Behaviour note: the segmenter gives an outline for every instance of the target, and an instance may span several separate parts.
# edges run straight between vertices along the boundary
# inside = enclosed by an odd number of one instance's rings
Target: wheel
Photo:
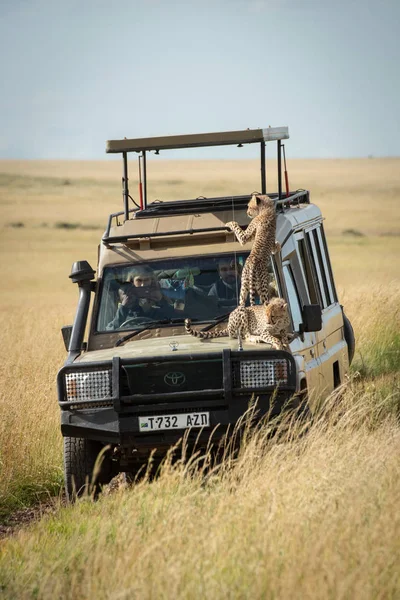
[[[93,494],[97,496],[101,489],[101,485],[108,483],[112,479],[111,460],[106,452],[99,456],[104,446],[99,442],[83,438],[68,437],[64,437],[64,466],[65,488],[67,500],[72,503],[76,498],[85,494]]]
[[[349,365],[351,364],[354,356],[355,350],[355,340],[354,331],[350,321],[345,314],[342,309],[343,314],[344,330],[344,336],[348,347],[348,351]]]

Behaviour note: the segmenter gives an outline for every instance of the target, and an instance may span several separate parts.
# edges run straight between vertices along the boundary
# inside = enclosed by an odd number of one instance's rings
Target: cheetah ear
[[[255,196],[257,206],[258,205],[259,205],[261,201],[261,198],[259,196]]]

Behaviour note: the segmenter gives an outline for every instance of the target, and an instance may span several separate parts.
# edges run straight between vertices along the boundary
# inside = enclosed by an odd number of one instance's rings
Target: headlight
[[[87,372],[80,371],[67,373],[65,375],[65,386],[67,401],[104,399],[112,399],[112,385],[111,370],[100,370]]]
[[[237,387],[252,388],[274,387],[281,383],[286,385],[288,382],[288,364],[286,360],[282,359],[270,359],[268,360],[240,361],[239,365],[240,383]]]

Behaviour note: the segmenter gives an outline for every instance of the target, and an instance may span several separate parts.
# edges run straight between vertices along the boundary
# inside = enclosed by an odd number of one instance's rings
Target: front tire
[[[99,454],[104,447],[100,442],[83,438],[68,437],[64,437],[64,473],[66,497],[69,502],[73,502],[78,497],[87,494],[97,496],[101,489],[101,485],[108,483],[112,479],[111,464],[111,460],[106,452],[99,456]]]

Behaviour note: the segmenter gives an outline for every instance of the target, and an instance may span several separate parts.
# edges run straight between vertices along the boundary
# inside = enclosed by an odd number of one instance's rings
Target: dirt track
[[[4,523],[0,523],[0,540],[7,537],[14,535],[23,528],[32,523],[41,519],[45,515],[56,512],[60,506],[65,504],[65,499],[61,499],[58,497],[49,500],[33,507],[21,509],[16,511],[7,517]]]
[[[0,526],[0,540],[14,535],[20,530],[30,524],[40,520],[45,515],[58,512],[57,511],[62,507],[67,505],[66,497],[62,495],[50,499],[35,506],[18,510],[8,516]],[[112,479],[110,483],[103,488],[103,495],[108,495],[126,487],[126,482],[125,475],[121,473]]]

